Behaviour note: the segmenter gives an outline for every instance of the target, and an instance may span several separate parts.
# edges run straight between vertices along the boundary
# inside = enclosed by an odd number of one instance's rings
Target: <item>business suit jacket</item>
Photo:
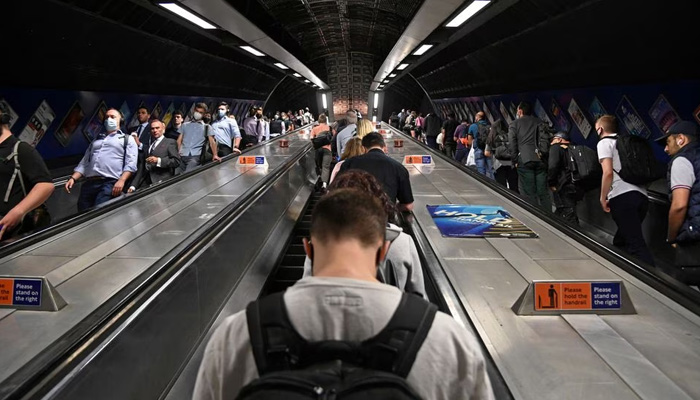
[[[139,139],[143,145],[141,150],[139,152],[141,156],[147,152],[153,139],[151,133],[150,127],[150,123],[147,123],[143,130],[142,134],[140,135]],[[129,134],[136,132],[140,124],[135,126],[128,129]]]
[[[151,184],[166,180],[175,175],[175,172],[182,162],[177,147],[177,142],[172,139],[164,137],[161,141],[151,152],[144,155],[144,161],[140,164],[132,185],[136,188],[146,187]],[[145,159],[151,156],[161,157],[161,166],[157,168],[156,164],[150,164],[150,167],[146,166]],[[146,148],[147,153],[150,149]]]
[[[509,144],[513,163],[522,166],[532,161],[541,162],[535,151],[537,147],[536,138],[537,127],[542,122],[536,117],[527,115],[515,120],[509,125]]]

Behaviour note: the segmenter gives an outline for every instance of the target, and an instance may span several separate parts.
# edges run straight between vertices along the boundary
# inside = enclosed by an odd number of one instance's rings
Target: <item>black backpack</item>
[[[259,377],[241,389],[237,399],[283,399],[287,400],[308,399],[419,399],[419,395],[405,382],[419,350],[431,327],[437,311],[436,306],[416,296],[404,293],[394,314],[386,327],[377,335],[362,342],[334,341],[307,342],[294,329],[287,314],[282,291],[250,303],[246,310],[249,335]]]
[[[485,150],[490,129],[489,125],[481,124],[477,122],[477,133],[476,144],[479,149],[483,151]]]
[[[599,161],[598,156],[596,151],[584,145],[569,145],[567,149],[568,163],[568,169],[571,175],[572,182],[578,186],[585,190],[590,190],[600,186],[602,175],[602,168]]]
[[[641,185],[650,183],[663,177],[665,173],[663,168],[654,155],[651,147],[648,141],[644,138],[635,135],[625,134],[624,135],[610,136],[604,137],[604,139],[616,139],[616,148],[621,162],[621,167],[619,171],[615,171],[621,179],[628,183],[636,185]]]
[[[536,134],[536,147],[535,151],[537,155],[542,161],[546,161],[548,156],[551,144],[552,139],[555,132],[547,123],[543,122],[538,124]]]
[[[324,131],[320,133],[315,137],[311,139],[312,143],[314,149],[318,149],[324,146],[329,145],[330,145],[333,138],[331,131]]]

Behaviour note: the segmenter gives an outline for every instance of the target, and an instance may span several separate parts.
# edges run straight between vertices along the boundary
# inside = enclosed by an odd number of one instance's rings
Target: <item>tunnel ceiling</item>
[[[250,0],[246,1],[228,0],[230,4],[243,13],[272,38],[284,46],[291,41],[295,42],[289,45],[301,50],[294,54],[332,88],[334,101],[339,99],[349,102],[342,107],[360,108],[359,104],[367,102],[369,87],[376,72],[421,5],[423,0]]]
[[[688,28],[697,24],[695,13],[689,12],[689,2],[677,0],[639,2],[635,0],[519,0],[483,25],[442,49],[417,67],[410,71],[433,98],[496,94],[603,85],[616,85],[691,79],[697,79],[700,75],[695,65],[683,56],[692,52],[695,44]],[[400,80],[413,79],[404,74]]]

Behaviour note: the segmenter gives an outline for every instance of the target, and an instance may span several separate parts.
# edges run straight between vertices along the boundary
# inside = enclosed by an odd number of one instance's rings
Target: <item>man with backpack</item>
[[[538,206],[546,212],[552,212],[550,193],[547,186],[547,171],[546,156],[551,138],[544,137],[543,121],[532,115],[532,105],[523,100],[518,106],[516,114],[517,119],[509,125],[509,141],[512,164],[517,170],[519,178],[519,191],[534,205]]]
[[[274,294],[249,304],[246,310],[227,318],[215,332],[207,345],[194,389],[194,400],[212,400],[258,398],[300,398],[305,394],[310,398],[381,399],[417,398],[442,400],[453,399],[493,399],[484,358],[474,337],[449,316],[437,311],[435,306],[416,296],[402,293],[398,288],[377,282],[377,265],[386,255],[388,244],[385,239],[387,214],[378,198],[356,189],[338,189],[321,198],[312,215],[310,240],[303,239],[305,251],[313,263],[314,276],[302,279],[283,293]]]
[[[115,197],[119,196],[129,188],[124,185],[137,170],[138,150],[136,141],[133,136],[126,134],[120,130],[122,118],[119,110],[112,108],[106,111],[104,123],[106,133],[102,133],[93,140],[86,151],[84,156],[69,178],[65,185],[65,190],[69,193],[77,180],[84,177],[77,206],[79,212],[108,201]]]
[[[616,118],[611,115],[603,115],[595,122],[595,129],[600,139],[597,146],[597,151],[602,170],[602,175],[600,195],[600,203],[604,212],[610,213],[618,228],[613,240],[614,245],[623,248],[629,253],[654,266],[654,260],[646,244],[642,231],[642,223],[646,216],[648,208],[648,199],[644,179],[631,172],[636,172],[636,168],[647,168],[649,163],[655,163],[649,144],[643,138],[618,135],[618,124]],[[648,158],[651,153],[652,160]]]
[[[548,159],[548,184],[553,194],[555,209],[555,214],[561,217],[568,222],[578,225],[578,220],[576,206],[578,201],[582,198],[583,190],[573,182],[571,168],[571,160],[569,154],[570,143],[568,134],[565,132],[557,132],[554,136]]]
[[[656,141],[665,146],[665,151],[672,159],[668,168],[668,181],[671,204],[669,212],[667,242],[673,246],[675,251],[675,263],[676,270],[672,271],[681,281],[690,285],[700,285],[700,147],[698,126],[692,121],[678,121],[670,127],[664,136]]]
[[[9,238],[18,234],[48,225],[50,218],[43,205],[53,192],[54,188],[50,174],[40,154],[29,144],[21,141],[10,132],[11,114],[0,106],[0,157],[4,160],[0,164],[0,193],[4,194],[3,200],[0,204],[0,240]]]
[[[494,179],[492,156],[485,155],[488,136],[490,131],[490,127],[483,111],[478,111],[475,116],[475,122],[469,126],[468,136],[474,150],[474,158],[477,169],[479,173],[488,177]]]

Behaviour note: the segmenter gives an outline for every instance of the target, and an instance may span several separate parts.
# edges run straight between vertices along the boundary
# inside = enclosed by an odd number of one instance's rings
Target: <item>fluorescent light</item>
[[[274,65],[284,70],[289,69],[287,66],[281,63],[275,63]]]
[[[425,54],[429,49],[433,47],[433,45],[431,44],[424,44],[413,53],[413,55],[419,56]]]
[[[322,96],[322,104],[324,109],[328,108],[327,105],[327,98],[325,93],[323,93]]]
[[[216,27],[198,16],[178,5],[174,3],[159,3],[159,7],[160,6],[181,17],[195,24],[204,29],[216,29]]]
[[[474,15],[489,3],[490,3],[490,0],[475,0],[468,6],[446,25],[446,27],[458,27],[461,25]]]
[[[374,107],[375,109],[378,108],[379,94],[375,92],[374,97]]]
[[[254,55],[259,57],[261,56],[265,56],[265,54],[250,46],[240,46],[241,48],[250,53]]]
[[[372,117],[373,124],[374,123],[376,123],[376,117],[377,119],[376,115]]]
[[[297,73],[293,73],[293,76],[300,78],[303,77],[301,75]]]
[[[306,79],[303,81],[306,83],[310,83],[310,81]]]
[[[395,69],[399,70],[403,70],[407,67],[408,67],[409,64],[405,63],[401,64]]]
[[[390,74],[389,77],[390,78],[396,77],[398,75],[394,73],[395,74]]]

